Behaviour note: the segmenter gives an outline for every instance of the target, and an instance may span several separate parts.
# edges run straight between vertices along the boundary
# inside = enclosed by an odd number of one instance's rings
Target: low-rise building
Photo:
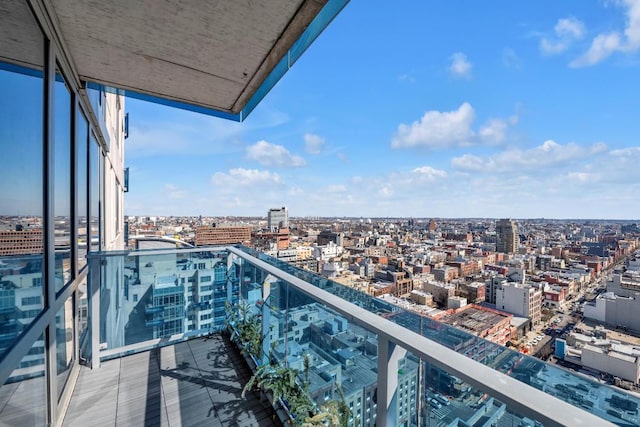
[[[216,245],[237,244],[248,244],[251,240],[251,226],[201,226],[196,228],[195,241],[196,246]]]
[[[504,282],[496,291],[496,308],[520,316],[529,317],[533,325],[539,324],[541,317],[542,292],[536,288],[527,284]]]
[[[492,342],[502,345],[506,345],[511,336],[511,328],[510,323],[514,315],[474,304],[471,304],[460,308],[452,310],[448,310],[437,316],[435,320],[451,325]]]

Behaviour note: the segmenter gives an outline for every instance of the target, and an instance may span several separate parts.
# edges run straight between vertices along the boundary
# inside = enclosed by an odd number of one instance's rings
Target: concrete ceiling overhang
[[[52,13],[65,48],[80,78],[91,86],[123,90],[128,95],[240,121],[244,119],[304,51],[340,11],[349,0],[270,0],[266,1],[244,0],[223,1],[185,0],[50,0]]]

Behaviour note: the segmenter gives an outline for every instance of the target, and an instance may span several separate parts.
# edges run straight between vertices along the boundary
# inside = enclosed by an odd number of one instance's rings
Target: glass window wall
[[[3,32],[8,29],[11,35],[0,43],[0,250],[0,355],[6,352],[20,335],[43,309],[43,190],[44,186],[43,173],[43,82],[44,46],[43,37],[25,2],[13,2],[12,6],[0,12],[0,27]]]
[[[74,317],[73,302],[73,297],[69,297],[56,315],[56,346],[57,368],[57,378],[58,397],[59,397],[65,385],[73,362],[75,357]]]
[[[89,220],[89,231],[90,251],[100,251],[102,237],[99,227],[100,223],[100,181],[101,159],[101,150],[96,141],[95,136],[91,133],[90,150],[90,160],[89,165],[90,169],[90,180],[89,187],[90,191],[89,200],[90,205]]]
[[[47,424],[47,404],[46,394],[47,384],[45,374],[45,365],[46,361],[44,339],[42,335],[33,345],[0,389],[0,425],[13,426],[42,426]]]
[[[72,272],[71,265],[71,178],[71,95],[62,75],[58,71],[54,88],[55,115],[54,120],[54,228],[55,250],[55,286],[56,292],[63,288],[70,280]]]
[[[87,120],[79,109],[76,112],[76,157],[77,197],[77,233],[78,255],[77,259],[78,267],[78,271],[86,265],[86,256],[88,245],[88,181],[88,135],[89,129]]]

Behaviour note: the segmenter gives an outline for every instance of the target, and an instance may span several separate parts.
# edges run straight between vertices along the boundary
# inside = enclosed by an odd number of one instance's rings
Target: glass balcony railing
[[[239,319],[251,319],[257,333],[257,343],[244,343],[257,365],[292,368],[299,372],[297,383],[308,398],[308,403],[318,411],[337,401],[349,409],[349,425],[359,426],[492,425],[638,425],[638,398],[419,315],[243,247],[223,247],[206,249],[175,249],[91,254],[87,303],[89,311],[85,356],[95,366],[104,360],[223,330]],[[282,403],[292,409],[300,402],[292,404],[285,398]],[[295,422],[303,416],[293,411]]]

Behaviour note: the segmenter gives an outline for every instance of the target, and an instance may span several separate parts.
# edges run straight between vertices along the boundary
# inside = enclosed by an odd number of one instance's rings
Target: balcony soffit
[[[248,103],[253,105],[255,96],[263,97],[283,73],[273,79],[272,73],[307,28],[318,16],[327,0],[273,0],[262,2],[250,0],[218,1],[174,0],[111,0],[50,0],[62,39],[80,78],[87,81],[166,101],[190,105],[202,110],[212,110],[237,120],[243,120],[242,113]],[[335,12],[321,23],[323,29],[347,2],[328,0],[331,3],[340,3]],[[266,83],[270,85],[265,91],[261,87]]]

